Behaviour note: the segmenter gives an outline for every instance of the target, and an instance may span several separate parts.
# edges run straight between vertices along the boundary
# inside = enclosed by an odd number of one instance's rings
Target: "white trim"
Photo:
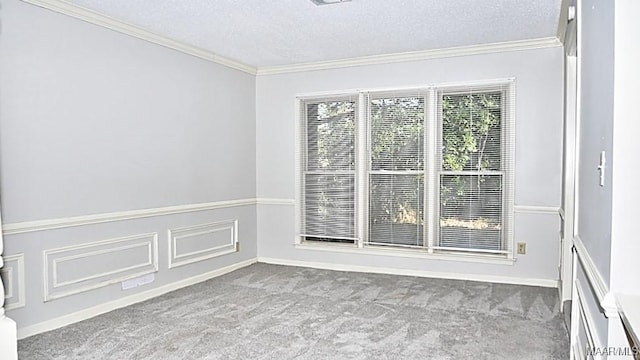
[[[439,228],[439,214],[437,214],[440,210],[439,204],[441,200],[440,198],[439,179],[437,171],[441,169],[440,159],[437,159],[439,147],[442,141],[441,132],[441,127],[439,125],[441,113],[439,107],[438,90],[429,89],[425,102],[426,108],[424,114],[425,118],[423,138],[423,149],[425,157],[424,164],[426,189],[423,196],[423,211],[427,228],[423,230],[423,240],[426,245],[428,254],[433,254],[437,241],[437,232]]]
[[[524,205],[514,205],[514,212],[516,213],[537,214],[560,215],[560,206],[546,206]]]
[[[156,208],[122,211],[107,213],[41,220],[13,223],[3,225],[3,235],[9,235],[72,227],[102,223],[168,215],[211,210],[231,207],[256,205],[256,198],[246,198],[248,199],[229,200],[205,203],[180,205]]]
[[[358,248],[363,248],[365,240],[368,240],[369,226],[368,220],[369,214],[369,188],[371,160],[370,159],[369,150],[371,139],[370,126],[371,122],[370,115],[370,93],[358,92],[355,145],[355,156],[356,160],[355,167],[356,176],[355,181],[356,186],[355,191],[355,220],[357,244]],[[295,213],[300,214],[303,208],[298,206]],[[365,121],[358,121],[358,119],[365,119]]]
[[[294,118],[294,138],[295,142],[294,149],[294,166],[295,170],[294,177],[294,196],[293,203],[295,211],[294,212],[294,230],[296,234],[302,232],[303,222],[303,218],[300,211],[304,206],[303,187],[304,187],[302,174],[303,168],[303,160],[305,157],[301,152],[306,148],[304,144],[306,141],[306,117],[304,114],[304,105],[302,99],[297,98],[294,102],[294,109],[295,113]],[[296,244],[301,244],[301,237],[296,235],[294,240]],[[299,121],[303,119],[305,121]]]
[[[87,252],[53,259],[52,264],[53,271],[52,272],[53,287],[54,289],[76,284],[82,282],[96,279],[102,277],[113,275],[124,271],[128,271],[146,267],[153,264],[152,253],[152,245],[151,241],[146,243],[135,243],[133,244]],[[58,270],[59,264],[69,261],[118,252],[128,250],[134,249],[136,248],[142,248],[146,249],[149,256],[146,262],[129,266],[124,268],[117,268],[104,272],[90,275],[66,281],[59,282]]]
[[[2,314],[5,310],[0,307],[0,357],[4,360],[17,360],[17,349],[16,326],[16,322]]]
[[[360,66],[426,60],[440,58],[485,54],[512,51],[518,51],[557,47],[562,45],[558,38],[554,37],[542,38],[475,45],[419,51],[390,54],[367,56],[336,60],[313,62],[289,65],[259,67],[257,70],[257,76],[311,71]]]
[[[343,59],[286,65],[257,67],[219,55],[209,50],[169,38],[82,7],[60,0],[21,0],[27,3],[47,9],[105,28],[125,34],[209,61],[253,75],[269,75],[370,65],[426,60],[440,58],[485,54],[512,51],[531,50],[562,46],[562,42],[556,37],[550,37],[465,46],[400,53],[386,54]]]
[[[85,8],[59,0],[21,0],[27,3],[57,12],[98,26],[119,32],[128,35],[175,50],[209,61],[253,75],[257,75],[257,68],[239,61],[224,57],[208,50],[166,37],[112,18]]]
[[[4,294],[5,306],[5,310],[6,308],[6,300],[12,298],[13,296],[13,290],[14,286],[13,281],[13,267],[8,267],[6,263],[6,261],[2,268],[0,268],[0,275],[4,274],[5,281],[4,279],[3,283],[6,289]]]
[[[582,267],[590,284],[590,286],[595,294],[599,304],[606,317],[619,317],[618,309],[616,303],[614,295],[609,290],[609,288],[596,266],[584,245],[579,235],[575,235],[573,242],[577,257],[583,266]]]
[[[573,355],[569,358],[572,360],[582,360],[586,359],[581,347],[576,344],[575,344],[572,346],[571,347],[573,351]]]
[[[26,305],[25,290],[25,277],[24,254],[22,253],[2,257],[4,260],[4,267],[0,269],[0,273],[4,272],[9,274],[7,284],[8,291],[5,295],[5,303],[4,306],[5,310],[10,310],[24,307]],[[18,301],[13,303],[7,303],[6,301],[15,297],[17,294]],[[15,270],[17,274],[17,286],[13,281],[13,271]],[[9,266],[9,262],[15,262],[18,266]],[[17,288],[17,293],[13,293]]]
[[[363,247],[357,247],[347,244],[317,244],[304,243],[295,245],[296,249],[304,250],[359,254],[363,255],[392,256],[399,257],[462,262],[468,262],[498,265],[512,265],[517,260],[511,257],[499,256],[494,256],[485,254],[461,253],[449,252],[451,253],[435,253],[425,248],[407,248],[378,246],[370,245]]]
[[[168,268],[171,269],[176,267],[206,260],[233,253],[238,251],[238,219],[210,223],[172,229],[167,230],[168,236]],[[178,254],[178,241],[184,239],[219,232],[229,230],[229,243],[186,253]]]
[[[146,233],[131,236],[115,238],[92,242],[87,244],[75,245],[43,250],[43,274],[44,302],[59,298],[93,290],[140,276],[159,271],[158,260],[158,233]],[[58,281],[58,263],[78,259],[125,250],[139,246],[143,246],[147,248],[148,257],[146,262],[113,269],[100,273],[92,274],[79,278],[61,282]],[[87,249],[103,247],[113,244],[119,244],[133,240],[133,244],[102,248],[97,250],[77,253],[56,258],[55,255]],[[101,278],[105,279],[94,283],[74,287],[73,285]],[[140,240],[147,240],[144,242],[137,242]]]
[[[558,26],[556,34],[557,39],[564,45],[565,35],[569,21],[569,14],[570,0],[562,0],[561,5],[559,17]]]
[[[579,338],[578,334],[579,330],[579,315],[578,317],[579,309],[579,303],[580,299],[575,286],[572,286],[572,299],[576,299],[571,304],[571,312],[569,332],[570,340],[570,359],[575,359],[576,353],[580,354],[581,352],[577,352],[576,347],[580,345],[579,342]],[[572,268],[572,274],[571,281],[573,285],[577,280],[577,274],[578,262],[574,255],[572,258],[573,260],[571,264]],[[572,253],[574,251],[572,246]],[[583,357],[579,359],[584,359]]]
[[[255,263],[257,259],[253,258],[202,274],[165,285],[129,296],[105,303],[100,304],[87,309],[18,329],[18,339],[23,339],[30,336],[55,329],[93,317],[120,308],[127,306],[153,298],[175,290],[208,280],[228,273]]]
[[[511,84],[517,79],[514,77],[505,77],[503,78],[492,78],[469,81],[455,81],[445,82],[425,83],[416,85],[398,86],[367,87],[336,90],[327,90],[304,92],[295,95],[297,100],[313,100],[319,98],[337,98],[349,96],[355,96],[372,93],[388,93],[392,95],[397,93],[404,92],[415,94],[419,93],[423,96],[433,97],[434,102],[436,98],[436,94],[429,93],[432,90],[440,90],[438,89],[451,90],[455,89],[464,90],[470,87],[489,87],[493,86],[498,87]],[[427,110],[434,111],[433,117],[437,114],[436,108],[432,106]]]
[[[295,205],[295,200],[293,199],[281,198],[257,198],[255,202],[259,205],[286,205],[291,206]]]
[[[459,280],[477,281],[484,282],[523,285],[557,288],[557,280],[521,278],[478,274],[469,274],[427,271],[423,270],[418,270],[369,266],[313,262],[285,259],[281,259],[262,257],[258,257],[258,262],[263,263],[280,265],[304,267],[329,270],[370,273],[398,275]]]
[[[575,301],[577,301],[577,308],[579,311],[579,318],[582,322],[589,344],[588,344],[591,348],[598,347],[603,347],[604,344],[599,337],[598,333],[591,330],[596,328],[595,323],[590,311],[588,309],[582,299],[586,299],[586,298],[579,281],[576,279],[574,286],[575,286],[577,295]],[[581,345],[576,341],[576,345]],[[577,337],[580,334],[576,334]]]
[[[565,71],[565,87],[564,101],[565,105],[564,124],[564,167],[563,171],[564,191],[562,205],[559,212],[562,221],[561,226],[560,268],[559,273],[561,281],[559,288],[560,303],[571,299],[573,293],[571,289],[572,283],[573,239],[575,231],[574,225],[576,216],[576,191],[576,158],[577,150],[576,146],[577,122],[576,116],[577,92],[576,86],[577,82],[577,57],[565,55],[564,67]],[[572,26],[568,31],[575,31],[575,20]]]

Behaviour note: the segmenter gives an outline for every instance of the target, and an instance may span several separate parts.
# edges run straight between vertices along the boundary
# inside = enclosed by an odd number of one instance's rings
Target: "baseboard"
[[[228,273],[244,267],[248,266],[257,262],[257,258],[254,258],[205,273],[135,294],[73,313],[39,323],[22,328],[18,328],[18,339],[22,339],[30,336],[49,331],[103,314],[113,310],[127,306],[153,298],[175,290],[202,282]]]
[[[536,279],[508,277],[478,274],[468,274],[426,271],[422,270],[417,270],[393,268],[353,265],[303,261],[262,257],[258,257],[257,262],[278,265],[295,266],[339,271],[360,272],[384,274],[423,277],[462,280],[497,283],[557,288],[558,284],[558,280]]]

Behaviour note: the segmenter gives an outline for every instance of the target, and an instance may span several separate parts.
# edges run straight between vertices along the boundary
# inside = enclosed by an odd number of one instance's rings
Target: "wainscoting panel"
[[[44,282],[44,301],[50,300],[95,289],[136,277],[158,271],[158,233],[147,233],[130,236],[115,238],[78,245],[44,250],[43,254]]]
[[[8,310],[20,308],[25,306],[25,293],[24,270],[24,254],[12,255],[4,256],[4,267],[0,271],[5,292],[5,309]]]
[[[238,220],[237,219],[177,228],[168,230],[169,250],[169,268],[173,268],[184,265],[206,260],[238,251]]]

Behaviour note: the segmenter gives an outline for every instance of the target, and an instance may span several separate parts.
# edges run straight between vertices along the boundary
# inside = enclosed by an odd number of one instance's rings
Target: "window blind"
[[[370,139],[369,143],[370,165],[368,174],[369,184],[368,244],[407,246],[424,246],[424,175],[425,97],[420,95],[382,96],[370,97],[369,106]]]
[[[513,128],[510,124],[513,102],[509,95],[508,85],[500,86],[463,89],[445,90],[440,91],[438,97],[438,122],[440,127],[438,176],[439,204],[437,211],[438,223],[438,249],[506,253],[510,251],[509,234],[505,234],[505,230],[512,221],[512,212],[508,208],[512,184],[512,178]]]
[[[354,242],[357,238],[355,223],[356,210],[355,157],[357,97],[331,98],[302,102],[302,108],[304,123],[301,136],[303,141],[302,167],[303,171],[301,191],[303,213],[300,234],[305,240],[337,242]]]

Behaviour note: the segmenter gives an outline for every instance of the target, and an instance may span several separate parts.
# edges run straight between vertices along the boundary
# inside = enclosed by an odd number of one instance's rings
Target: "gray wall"
[[[575,305],[572,318],[574,328],[589,328],[581,333],[590,334],[596,346],[612,346],[610,328],[618,321],[605,317],[602,291],[606,292],[609,289],[597,290],[611,285],[612,225],[612,192],[613,142],[614,94],[614,2],[606,0],[583,0],[578,11],[579,30],[578,39],[579,87],[577,157],[578,168],[577,177],[577,234],[587,253],[576,252],[577,269],[575,286],[579,291],[573,301]],[[600,187],[600,173],[598,169],[601,151],[606,151],[605,185]],[[581,311],[576,311],[579,306],[584,306],[584,319]],[[581,343],[576,345],[583,348],[587,343]]]
[[[527,206],[558,207],[560,203],[561,180],[563,98],[563,52],[560,47],[534,50],[448,58],[383,65],[362,66],[338,69],[264,76],[257,76],[257,189],[259,198],[294,199],[295,159],[295,96],[299,94],[370,88],[423,86],[427,84],[515,77],[517,102],[516,138],[516,205]],[[289,261],[316,262],[464,274],[479,274],[505,277],[550,280],[558,279],[559,218],[557,212],[530,213],[525,211],[516,213],[515,238],[528,243],[527,253],[511,266],[419,259],[379,255],[342,253],[299,249],[294,248],[294,205],[278,205],[274,204],[258,205],[259,258],[271,258]]]
[[[9,227],[16,223],[141,209],[255,198],[255,76],[241,72],[15,0],[0,0],[0,77],[0,176],[3,222]],[[11,284],[14,295],[24,289],[25,297],[9,314],[22,328],[144,291],[178,282],[256,257],[256,209],[253,203],[219,209],[85,225],[60,229],[11,234],[5,237],[5,255],[14,258],[9,264],[13,275]],[[168,229],[237,220],[240,251],[169,269]],[[158,234],[155,283],[122,292],[119,282],[43,303],[43,286],[52,285],[50,290],[83,289],[109,277],[98,276],[146,261],[143,249],[154,241],[142,238],[143,246],[128,248],[113,239],[147,233]],[[52,269],[45,269],[46,251],[62,250],[62,255],[83,255],[87,260],[58,263],[61,284],[56,288],[51,284]],[[229,239],[232,229],[216,231],[212,236],[181,243],[182,249],[202,250]],[[21,261],[24,265],[23,280],[18,275]],[[68,273],[70,266],[77,266],[76,274]],[[90,245],[84,253],[80,245]],[[83,279],[81,274],[98,277]]]
[[[581,22],[582,34],[579,46],[579,53],[581,68],[580,83],[580,112],[578,162],[578,233],[604,280],[609,283],[611,251],[611,228],[612,168],[613,118],[614,54],[614,2],[607,0],[585,0],[582,4]],[[600,160],[600,153],[603,149],[607,155],[607,164],[604,187],[599,186],[599,172],[597,168]]]
[[[5,223],[172,205],[251,197],[255,196],[255,76],[237,71],[14,0],[2,0],[2,90],[1,179]]]

